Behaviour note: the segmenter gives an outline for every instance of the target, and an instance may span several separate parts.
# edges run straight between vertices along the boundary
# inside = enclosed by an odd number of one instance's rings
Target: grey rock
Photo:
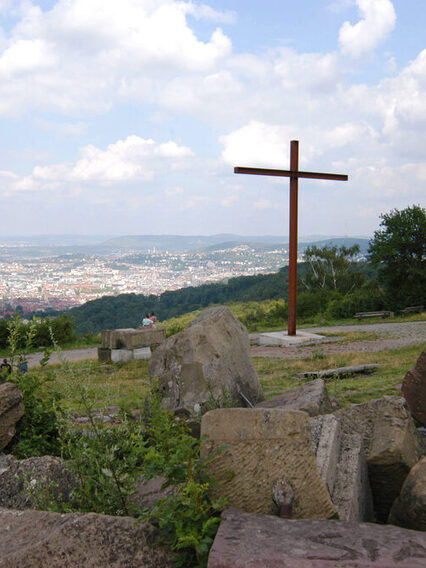
[[[173,493],[174,487],[170,486],[165,487],[166,482],[166,478],[160,476],[147,480],[142,478],[136,483],[135,492],[130,498],[132,504],[143,509],[147,508],[151,509],[159,499],[165,498]]]
[[[47,496],[59,505],[71,501],[72,493],[77,485],[77,481],[73,474],[67,470],[64,461],[57,457],[46,456],[30,458],[23,460],[16,460],[11,456],[5,456],[0,459],[0,507],[23,510],[29,508],[41,507]]]
[[[19,511],[0,509],[0,568],[173,568],[173,555],[165,548],[157,543],[159,535],[152,525],[138,522],[128,517],[115,517],[93,514],[61,514],[34,510]]]
[[[386,396],[382,398],[339,410],[333,414],[341,421],[342,431],[347,434],[358,434],[362,437],[367,460],[370,483],[373,495],[376,518],[382,522],[386,522],[393,502],[399,494],[404,481],[410,470],[419,460],[425,452],[423,437],[416,430],[413,419],[403,398]]]
[[[6,447],[12,439],[15,434],[15,430],[16,424],[23,415],[24,411],[23,394],[15,383],[5,382],[0,384],[0,451]]]
[[[314,519],[306,520],[289,520],[267,515],[251,514],[232,508],[223,512],[220,526],[209,555],[208,568],[378,568],[423,568],[426,563],[426,533],[389,526],[383,526],[366,523],[343,522]]]
[[[201,407],[201,411],[223,404],[237,406],[244,406],[240,392],[254,404],[264,398],[250,355],[248,332],[227,306],[220,306],[202,312],[187,329],[171,337],[159,346],[153,353],[149,363],[149,374],[152,381],[157,382],[165,403],[169,409],[184,407],[194,413]]]
[[[288,391],[281,395],[259,403],[255,407],[262,408],[280,408],[292,410],[299,410],[307,412],[311,416],[315,416],[321,414],[326,414],[332,412],[333,408],[327,392],[325,381],[321,379],[316,380],[305,383],[302,387]]]
[[[412,468],[403,485],[399,496],[394,503],[391,510],[388,521],[389,523],[415,530],[426,531],[426,457],[424,457]]]
[[[414,368],[407,373],[404,378],[401,389],[402,394],[406,400],[412,414],[420,423],[426,426],[426,347],[420,355]]]

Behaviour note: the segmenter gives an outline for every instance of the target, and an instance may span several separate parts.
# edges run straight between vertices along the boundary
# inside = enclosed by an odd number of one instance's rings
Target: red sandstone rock
[[[209,555],[208,568],[423,568],[426,564],[426,534],[396,527],[361,523],[330,521],[320,519],[300,520],[290,520],[272,516],[246,513],[236,509],[227,509],[222,515],[222,522]]]
[[[426,425],[426,347],[419,357],[414,368],[406,374],[403,381],[401,390],[403,395],[406,400],[412,414],[416,419],[424,425]]]

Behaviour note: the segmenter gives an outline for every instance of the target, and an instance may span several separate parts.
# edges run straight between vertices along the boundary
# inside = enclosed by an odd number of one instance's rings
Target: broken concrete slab
[[[217,484],[216,492],[218,496],[227,498],[229,506],[237,506],[247,511],[275,514],[279,512],[273,498],[273,491],[281,479],[290,484],[294,493],[294,502],[292,508],[292,518],[331,517],[336,516],[336,509],[320,476],[312,446],[311,428],[308,416],[305,412],[257,408],[255,409],[221,409],[210,411],[203,416],[201,429],[203,457],[219,454],[208,466],[208,471]]]
[[[279,408],[291,410],[299,410],[307,412],[311,416],[315,416],[321,414],[331,413],[333,409],[327,391],[325,383],[321,378],[304,384],[299,388],[288,391],[281,395],[259,403],[256,406],[256,408]]]
[[[376,525],[369,523],[342,522],[316,519],[306,520],[289,520],[267,515],[251,514],[233,508],[224,511],[219,529],[209,555],[208,568],[363,568],[423,568],[426,563],[426,534],[397,527]]]

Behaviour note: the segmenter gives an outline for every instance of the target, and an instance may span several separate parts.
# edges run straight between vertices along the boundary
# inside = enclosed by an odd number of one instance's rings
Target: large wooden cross
[[[262,175],[286,177],[290,177],[290,215],[289,238],[289,276],[288,299],[288,336],[296,336],[296,316],[297,294],[297,242],[298,230],[297,226],[298,222],[298,179],[303,178],[348,181],[348,175],[309,172],[299,171],[298,168],[298,141],[295,140],[290,143],[290,170],[285,170],[243,167],[234,167],[234,173],[243,174]]]

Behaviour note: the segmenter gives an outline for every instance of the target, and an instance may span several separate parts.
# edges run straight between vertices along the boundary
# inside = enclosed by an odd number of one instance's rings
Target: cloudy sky
[[[0,235],[72,233],[87,234],[212,234],[221,232],[288,235],[288,179],[233,175],[233,166],[258,166],[289,169],[289,140],[300,140],[300,169],[349,174],[349,182],[302,180],[299,184],[299,234],[369,235],[379,226],[379,213],[424,203],[426,179],[426,0],[204,0],[0,0]]]

